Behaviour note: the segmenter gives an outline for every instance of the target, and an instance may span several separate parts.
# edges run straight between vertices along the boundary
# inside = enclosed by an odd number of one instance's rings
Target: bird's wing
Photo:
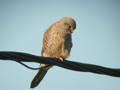
[[[46,31],[44,34],[43,42],[42,51],[42,56],[45,56],[44,52],[45,53],[49,54],[46,56],[51,56],[52,58],[52,55],[56,55],[56,57],[58,52],[60,54],[59,50],[61,50],[62,39],[61,38],[59,35],[59,31],[58,34],[56,28],[57,30],[56,25],[57,21],[56,23],[52,24]]]

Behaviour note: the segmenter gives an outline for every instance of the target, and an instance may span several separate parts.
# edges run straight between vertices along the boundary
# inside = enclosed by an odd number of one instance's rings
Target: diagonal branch
[[[0,59],[3,60],[10,60],[18,62],[30,62],[43,63],[47,64],[54,65],[64,68],[76,71],[89,72],[100,74],[103,74],[116,77],[120,77],[120,69],[115,69],[101,66],[90,64],[88,64],[76,62],[65,60],[62,62],[55,58],[46,57],[38,56],[37,56],[30,54],[19,52],[0,52]]]

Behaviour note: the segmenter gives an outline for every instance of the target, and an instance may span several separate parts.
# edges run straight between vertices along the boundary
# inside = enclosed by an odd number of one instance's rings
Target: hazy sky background
[[[85,63],[89,63],[99,65],[115,68],[120,68],[120,0],[0,0],[0,51],[14,51],[30,53],[36,55],[41,55],[41,51],[43,35],[45,31],[51,24],[64,17],[71,17],[75,19],[77,24],[76,31],[72,34],[73,40],[73,47],[69,59],[72,60]],[[43,80],[38,87],[32,90],[120,90],[120,78],[113,77],[104,75],[100,75],[91,73],[83,72],[77,72],[64,69],[57,67],[52,67],[47,74]],[[0,61],[0,90],[30,90],[30,84],[37,71],[30,70],[15,62],[7,61]],[[29,64],[35,66],[40,66],[37,64]]]

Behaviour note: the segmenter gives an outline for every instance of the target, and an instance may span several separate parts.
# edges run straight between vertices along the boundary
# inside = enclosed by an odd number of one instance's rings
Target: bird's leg
[[[61,57],[55,57],[58,58],[62,63],[64,60],[64,58],[60,56]]]

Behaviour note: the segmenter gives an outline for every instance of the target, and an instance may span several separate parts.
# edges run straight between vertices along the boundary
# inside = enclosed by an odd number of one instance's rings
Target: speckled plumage
[[[51,25],[46,31],[44,34],[43,43],[42,50],[41,54],[42,52],[42,56],[47,57],[58,57],[67,58],[69,56],[72,46],[72,40],[71,35],[73,31],[76,27],[76,23],[75,22],[72,18],[66,17],[65,17]],[[31,86],[32,88],[36,87],[43,78],[47,72],[47,70],[52,66],[50,66],[46,68],[45,66],[48,66],[45,64],[41,64],[42,70],[39,70],[38,74],[35,77],[32,82]]]

